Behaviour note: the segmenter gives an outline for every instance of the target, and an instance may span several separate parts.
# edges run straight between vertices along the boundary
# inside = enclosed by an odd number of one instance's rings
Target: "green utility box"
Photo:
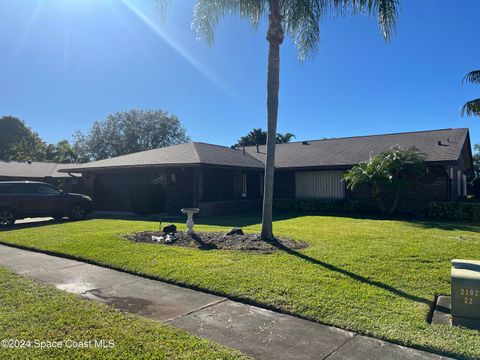
[[[452,324],[473,329],[480,329],[480,261],[463,260],[456,259],[452,260],[451,275],[451,306]]]

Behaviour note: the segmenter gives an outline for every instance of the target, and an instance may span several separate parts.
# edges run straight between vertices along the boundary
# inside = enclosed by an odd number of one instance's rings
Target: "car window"
[[[20,194],[25,195],[32,194],[36,194],[36,186],[35,188],[34,184],[14,184],[11,189],[11,194]]]
[[[10,184],[0,184],[0,194],[8,194],[12,193],[12,188]]]
[[[58,195],[60,192],[56,189],[53,187],[45,185],[38,185],[37,188],[37,192],[38,194],[47,195]]]
[[[61,192],[52,186],[40,184],[19,183],[17,184],[0,184],[0,194],[10,194],[33,195],[57,195]]]

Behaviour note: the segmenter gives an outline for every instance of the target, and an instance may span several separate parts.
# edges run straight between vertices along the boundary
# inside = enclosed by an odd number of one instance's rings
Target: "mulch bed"
[[[261,239],[259,234],[251,234],[237,235],[239,234],[228,235],[222,232],[198,232],[192,236],[185,233],[187,232],[177,231],[175,234],[175,240],[171,242],[167,242],[163,231],[145,231],[124,235],[127,239],[137,242],[142,242],[197,248],[204,250],[211,250],[216,249],[249,251],[253,252],[270,253],[280,250],[293,250],[302,249],[308,247],[307,243],[284,238],[280,238],[270,241],[266,241]],[[159,240],[161,236],[163,239]]]

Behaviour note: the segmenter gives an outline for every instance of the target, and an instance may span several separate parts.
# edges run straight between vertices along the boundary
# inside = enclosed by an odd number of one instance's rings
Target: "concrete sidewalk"
[[[204,338],[210,339],[229,347],[238,349],[245,353],[259,359],[327,359],[331,360],[382,359],[431,359],[438,360],[447,358],[399,346],[332,327],[236,302],[220,297],[128,274],[81,262],[0,245],[0,266],[11,270],[26,277],[53,285],[60,289],[77,294],[85,298],[112,305],[119,309],[152,319],[168,323]]]

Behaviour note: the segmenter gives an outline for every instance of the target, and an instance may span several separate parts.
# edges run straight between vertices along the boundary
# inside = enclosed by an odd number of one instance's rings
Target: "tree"
[[[471,186],[471,192],[475,197],[476,198],[480,198],[480,144],[475,144],[474,147],[475,153],[474,151],[473,158],[473,167],[472,171],[467,174],[468,179]]]
[[[474,145],[473,164],[473,174],[475,178],[479,178],[480,176],[480,144],[476,144]]]
[[[251,131],[246,135],[241,137],[234,146],[246,146],[261,145],[265,145],[267,141],[267,132],[262,130],[261,128],[256,128]],[[282,133],[277,133],[276,138],[276,143],[287,143],[291,141],[291,139],[295,137],[295,135],[290,133],[280,134]]]
[[[406,149],[403,149],[398,146],[394,146],[381,154],[387,166],[388,176],[387,186],[392,190],[394,196],[392,205],[390,209],[390,213],[394,213],[398,205],[399,198],[401,191],[408,189],[411,183],[408,179],[417,178],[423,175],[426,169],[425,162],[425,156],[414,147]]]
[[[265,145],[267,140],[267,132],[262,130],[261,128],[256,128],[251,131],[246,135],[241,137],[237,142],[236,146],[246,146],[261,145]]]
[[[463,105],[461,112],[462,116],[466,115],[469,116],[480,116],[480,98],[469,101]],[[480,84],[480,70],[476,70],[469,73],[464,77],[463,82],[469,82],[475,84]]]
[[[368,161],[360,163],[345,173],[343,178],[347,183],[349,189],[354,190],[361,185],[367,185],[371,187],[372,193],[382,214],[386,213],[386,208],[384,203],[385,197],[390,195],[393,199],[389,212],[392,214],[396,211],[401,192],[410,186],[412,178],[417,178],[425,173],[425,166],[424,155],[415,148],[402,149],[398,146],[394,146],[378,155],[372,155]]]
[[[383,215],[386,211],[382,200],[385,184],[388,178],[387,169],[386,165],[380,156],[371,156],[369,161],[361,162],[346,172],[343,178],[347,183],[347,187],[353,191],[361,185],[367,185],[371,187],[372,195],[376,201],[379,208]]]
[[[0,118],[0,159],[8,161],[24,161],[31,160],[35,161],[44,160],[46,144],[40,139],[39,135],[26,125],[24,121],[12,116],[4,116]]]
[[[287,132],[287,133],[284,134],[278,133],[277,132],[276,141],[277,144],[288,143],[290,142],[292,138],[295,138],[295,135]]]
[[[104,121],[96,121],[90,130],[87,134],[77,131],[74,136],[75,140],[73,148],[78,157],[78,161],[83,162],[91,160],[98,160],[178,144],[188,142],[190,139],[178,118],[160,110],[153,111],[135,110],[131,110],[126,112],[119,112],[108,115]]]
[[[55,145],[50,143],[46,148],[45,155],[45,160],[59,163],[73,163],[77,162],[78,157],[76,154],[74,149],[68,141],[64,139],[59,142]]]
[[[320,36],[320,28],[319,23],[322,17],[329,13],[344,15],[351,13],[367,13],[377,17],[384,37],[388,41],[395,26],[397,10],[397,0],[229,0],[196,0],[192,26],[196,31],[198,35],[203,35],[209,43],[213,44],[215,27],[222,17],[233,14],[237,14],[246,19],[256,28],[261,19],[268,14],[268,28],[266,34],[266,39],[269,45],[268,54],[267,87],[267,139],[261,237],[265,239],[273,239],[272,218],[273,189],[279,86],[280,62],[280,48],[286,32],[297,46],[300,59],[304,60],[310,55],[316,53]]]

